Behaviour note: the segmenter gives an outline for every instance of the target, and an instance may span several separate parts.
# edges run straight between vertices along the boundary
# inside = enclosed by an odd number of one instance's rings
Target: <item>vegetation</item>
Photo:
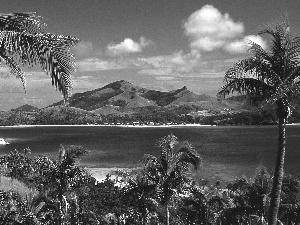
[[[0,31],[1,35],[0,48],[0,62],[5,64],[10,68],[10,72],[22,81],[25,90],[26,87],[25,74],[19,65],[31,67],[37,65],[51,77],[52,83],[63,94],[65,101],[70,95],[70,91],[72,87],[72,83],[71,74],[74,70],[73,56],[70,51],[70,48],[80,41],[72,36],[57,35],[45,32],[46,25],[41,18],[33,13],[15,13],[11,14],[0,14]]]
[[[181,142],[172,134],[157,141],[158,157],[147,155],[143,158],[143,166],[128,172],[120,172],[114,180],[108,174],[105,180],[97,181],[84,169],[80,167],[79,158],[88,152],[78,146],[60,146],[57,160],[43,156],[31,157],[28,147],[21,152],[16,150],[0,157],[1,174],[0,197],[0,224],[32,224],[93,224],[121,224],[136,225],[140,224],[151,225],[174,224],[189,225],[193,224],[214,225],[231,225],[266,224],[268,220],[267,216],[270,205],[273,179],[264,167],[258,168],[253,178],[241,177],[224,186],[220,183],[211,184],[207,181],[199,180],[194,180],[186,173],[192,166],[197,168],[200,164],[200,157],[190,143],[185,141]],[[300,224],[300,177],[285,175],[283,181],[281,200],[278,217],[283,224]]]
[[[151,155],[146,155],[144,160],[145,162],[145,169],[148,173],[147,172],[147,177],[155,187],[160,194],[159,197],[162,206],[164,206],[166,215],[166,224],[169,225],[170,224],[169,211],[169,205],[172,198],[175,193],[184,183],[186,177],[185,172],[188,171],[190,165],[194,166],[195,169],[197,169],[201,161],[200,157],[197,153],[193,148],[190,143],[186,142],[179,143],[175,136],[171,134],[160,140],[158,144],[161,149],[160,156],[159,158]]]
[[[116,81],[105,86],[94,90],[81,93],[76,93],[70,97],[69,102],[69,106],[78,108],[89,111],[96,110],[101,110],[101,107],[106,106],[117,106],[116,109],[121,112],[136,111],[135,109],[141,107],[141,108],[145,107],[152,106],[156,108],[160,108],[166,106],[172,106],[172,104],[179,105],[183,103],[207,101],[215,101],[217,100],[206,95],[198,95],[189,91],[188,91],[186,87],[179,89],[167,92],[158,91],[145,89],[134,85],[124,80],[119,80],[121,81]],[[62,105],[63,101],[52,104],[52,106]]]
[[[36,124],[165,124],[173,123],[178,124],[192,123],[224,125],[249,124],[267,124],[278,123],[279,130],[277,159],[274,176],[270,175],[265,168],[259,168],[253,179],[239,178],[224,187],[218,182],[212,186],[208,181],[195,181],[187,174],[193,166],[196,170],[201,163],[201,158],[189,142],[181,142],[172,134],[158,140],[159,156],[147,155],[143,158],[144,166],[128,173],[120,173],[116,179],[111,179],[109,174],[104,181],[98,182],[79,164],[79,158],[88,152],[79,146],[60,146],[57,160],[42,156],[30,158],[30,148],[25,148],[22,153],[16,150],[0,157],[0,224],[14,225],[63,224],[154,224],[161,224],[246,225],[250,224],[273,225],[279,223],[288,225],[300,223],[300,177],[285,175],[283,170],[285,150],[285,127],[293,105],[297,100],[300,78],[300,38],[291,36],[288,21],[284,21],[264,28],[259,34],[269,34],[272,38],[272,45],[269,53],[256,43],[251,42],[249,51],[253,56],[237,63],[225,74],[226,84],[218,94],[226,95],[236,91],[246,93],[255,105],[264,99],[276,106],[276,116],[273,109],[263,109],[258,112],[251,110],[241,110],[234,113],[216,109],[212,110],[202,109],[200,105],[183,105],[177,103],[202,101],[203,96],[199,96],[187,91],[186,87],[167,93],[134,87],[125,81],[116,82],[101,89],[86,93],[74,95],[70,102],[80,108],[62,107],[57,105],[40,110],[27,106],[8,112],[1,112],[1,125]],[[26,86],[24,73],[19,65],[33,66],[38,65],[51,77],[53,85],[63,94],[64,100],[68,100],[72,86],[71,74],[74,70],[70,48],[77,43],[78,39],[68,36],[49,34],[44,31],[45,25],[37,15],[31,13],[0,14],[0,31],[2,35],[0,50],[0,60],[10,67],[12,73],[23,82],[24,90]],[[109,106],[123,109],[121,116],[99,115],[85,110],[96,110],[104,106]],[[129,104],[135,101],[139,112],[128,113],[132,108],[126,109]],[[292,122],[298,122],[300,113],[295,112]],[[191,113],[191,108],[199,110]]]
[[[300,37],[294,37],[290,32],[290,27],[287,18],[272,25],[267,26],[258,34],[267,34],[271,36],[272,40],[272,45],[269,53],[257,44],[252,41],[249,51],[253,56],[243,60],[234,65],[234,67],[227,71],[225,76],[226,84],[219,93],[225,95],[235,91],[247,93],[260,99],[264,99],[275,104],[278,118],[278,126],[279,130],[278,141],[278,150],[273,183],[272,196],[270,204],[269,221],[269,225],[277,225],[278,210],[280,202],[283,178],[283,171],[286,141],[285,138],[285,125],[291,111],[293,101],[299,93],[298,93],[300,77]]]

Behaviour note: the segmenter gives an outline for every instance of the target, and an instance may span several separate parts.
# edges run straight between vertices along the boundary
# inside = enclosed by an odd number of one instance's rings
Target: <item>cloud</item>
[[[171,62],[174,66],[175,65],[177,71],[184,72],[189,72],[195,68],[198,64],[200,60],[201,56],[199,52],[199,51],[192,49],[190,53],[186,54],[185,55],[182,51],[174,53],[171,58]]]
[[[224,47],[225,50],[230,53],[245,53],[250,46],[249,42],[253,42],[260,45],[263,49],[265,49],[267,48],[267,44],[265,40],[260,36],[256,35],[249,35],[247,36],[246,36],[242,39],[233,41]]]
[[[14,85],[6,84],[2,84],[0,88],[0,93],[24,93],[23,89],[21,88],[23,87],[19,87]]]
[[[173,73],[173,72],[172,68],[156,68],[154,69],[143,69],[138,72],[139,74],[152,75],[160,75],[158,76],[169,75]]]
[[[99,58],[87,58],[76,62],[76,67],[78,71],[93,71],[110,70],[114,70],[126,68],[120,64],[116,63],[115,61],[111,61],[103,60]]]
[[[47,102],[43,99],[35,96],[30,96],[32,97],[23,97],[23,100],[24,104],[35,105],[39,105],[44,104]]]
[[[97,77],[93,76],[86,75],[88,76],[82,75],[84,76],[79,76],[73,77],[73,83],[74,91],[76,92],[80,92],[89,90],[93,90],[103,86],[106,84],[98,81],[97,82]]]
[[[167,77],[163,76],[165,77],[155,77],[155,80],[160,81],[172,81],[177,79],[174,77]]]
[[[91,55],[94,50],[94,46],[93,46],[92,42],[86,41],[82,41],[78,43],[73,49],[73,50],[75,57],[86,57]]]
[[[183,53],[183,51],[174,52],[173,54],[168,55],[151,57],[143,58],[138,58],[139,66],[144,68],[146,68],[138,72],[141,74],[158,75],[165,75],[178,73],[185,72],[189,72],[193,70],[198,64],[200,59],[200,53],[196,50],[192,50],[190,53],[186,54]]]
[[[223,16],[220,11],[211,5],[205,5],[199,10],[191,14],[189,18],[184,22],[183,26],[185,30],[185,34],[191,38],[190,48],[194,49],[198,49],[204,51],[212,51],[219,48],[223,47],[228,41],[236,38],[242,35],[244,31],[244,27],[243,23],[239,22],[234,22],[226,12]]]
[[[127,38],[122,42],[118,44],[113,43],[113,42],[108,45],[107,48],[108,52],[114,55],[119,55],[133,53],[137,53],[142,52],[143,49],[153,43],[151,40],[147,40],[146,38],[142,37],[141,36],[139,42],[136,42],[129,38]]]

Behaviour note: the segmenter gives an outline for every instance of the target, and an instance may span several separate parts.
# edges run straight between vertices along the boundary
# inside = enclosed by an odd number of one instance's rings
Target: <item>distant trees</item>
[[[250,42],[249,52],[254,56],[236,63],[232,68],[227,71],[225,76],[226,82],[219,93],[221,95],[226,95],[236,91],[245,93],[258,98],[263,99],[275,104],[278,118],[278,127],[279,131],[278,138],[278,149],[274,177],[270,210],[268,221],[269,225],[275,225],[277,222],[278,210],[280,203],[280,198],[282,186],[285,151],[286,142],[285,137],[285,126],[287,119],[291,112],[292,106],[292,102],[299,93],[300,75],[300,37],[295,37],[291,34],[288,20],[285,17],[283,20],[265,27],[259,34],[266,34],[270,35],[272,43],[269,53],[256,43]]]

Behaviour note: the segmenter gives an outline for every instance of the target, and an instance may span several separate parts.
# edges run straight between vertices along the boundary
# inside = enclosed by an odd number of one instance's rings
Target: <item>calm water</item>
[[[86,166],[101,167],[130,167],[135,166],[140,163],[141,157],[145,154],[149,154],[158,155],[158,150],[155,146],[157,139],[172,133],[181,140],[186,140],[190,141],[203,158],[203,164],[200,170],[196,172],[198,178],[213,180],[230,180],[235,177],[245,175],[249,177],[253,176],[256,168],[260,165],[264,165],[271,171],[274,167],[275,159],[277,148],[277,126],[250,126],[244,127],[240,126],[220,127],[158,127],[154,128],[148,127],[138,127],[133,128],[125,127],[72,126],[47,126],[43,127],[0,127],[0,136],[12,144],[5,146],[0,146],[0,151],[4,154],[14,149],[21,150],[29,146],[33,155],[46,155],[52,157],[56,157],[58,150],[60,144],[69,145],[80,145],[90,152],[88,155],[82,158],[81,163]],[[300,141],[300,125],[294,125],[292,126],[287,126],[287,147],[285,169],[287,173],[298,174],[299,170],[300,153],[299,149]]]

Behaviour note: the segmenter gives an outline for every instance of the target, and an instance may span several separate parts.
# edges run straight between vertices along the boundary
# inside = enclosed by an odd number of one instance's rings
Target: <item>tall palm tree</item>
[[[166,224],[169,225],[169,204],[172,197],[179,188],[184,184],[186,177],[186,173],[192,165],[196,169],[198,168],[201,162],[201,158],[189,142],[185,141],[180,143],[175,135],[171,134],[159,140],[158,145],[160,148],[160,155],[158,158],[152,155],[146,155],[144,159],[145,165],[145,171],[149,171],[147,177],[151,180],[156,184],[156,188],[161,202],[165,209]]]
[[[292,101],[298,95],[300,76],[300,37],[294,37],[290,32],[289,24],[287,18],[283,18],[283,20],[279,20],[274,23],[265,26],[259,34],[267,34],[271,36],[272,40],[272,44],[269,51],[265,50],[259,45],[251,41],[249,51],[252,56],[237,63],[230,69],[226,72],[225,77],[226,84],[221,89],[218,94],[224,96],[233,92],[247,93],[252,96],[261,98],[275,104],[278,117],[278,148],[271,197],[270,210],[268,220],[269,224],[276,225],[282,184],[286,141],[285,134],[285,125],[290,112]]]
[[[26,66],[30,68],[36,65],[38,66],[51,77],[52,83],[63,95],[64,99],[67,100],[69,96],[72,85],[71,73],[75,70],[73,60],[73,56],[70,50],[72,46],[76,45],[79,41],[79,39],[69,36],[46,33],[45,30],[46,24],[42,22],[42,18],[34,13],[14,13],[10,14],[0,14],[0,63],[4,63],[10,68],[10,72],[22,81],[24,89],[25,91],[26,83],[24,71],[20,68]]]

